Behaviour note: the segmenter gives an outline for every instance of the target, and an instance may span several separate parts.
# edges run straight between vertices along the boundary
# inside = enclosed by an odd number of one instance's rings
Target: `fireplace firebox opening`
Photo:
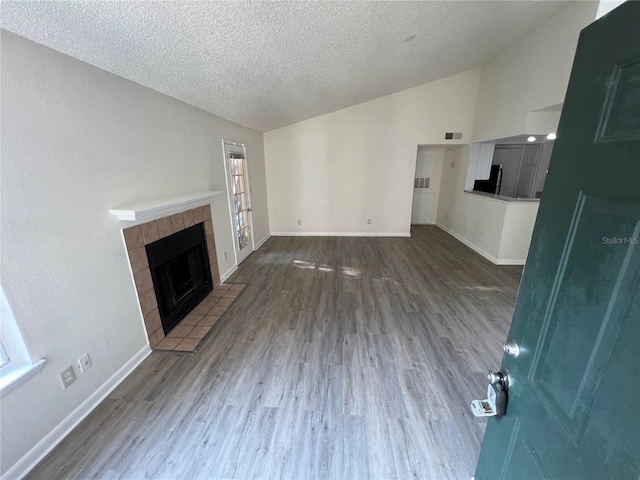
[[[163,329],[166,334],[210,293],[213,289],[204,225],[200,223],[145,246],[152,279]]]

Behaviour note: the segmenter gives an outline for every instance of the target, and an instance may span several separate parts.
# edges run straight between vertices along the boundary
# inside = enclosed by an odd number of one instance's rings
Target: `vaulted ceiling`
[[[353,105],[482,65],[569,2],[519,1],[311,2],[213,1],[87,1],[70,2],[50,1],[2,1],[2,28],[225,118],[261,131],[266,131]]]

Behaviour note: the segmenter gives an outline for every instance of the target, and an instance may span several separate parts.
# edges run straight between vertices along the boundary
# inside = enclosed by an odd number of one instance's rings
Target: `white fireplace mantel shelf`
[[[209,191],[196,194],[187,195],[170,199],[161,200],[140,204],[112,209],[108,211],[122,221],[149,221],[183,212],[196,207],[206,204],[209,200],[215,196],[224,193],[221,191]]]

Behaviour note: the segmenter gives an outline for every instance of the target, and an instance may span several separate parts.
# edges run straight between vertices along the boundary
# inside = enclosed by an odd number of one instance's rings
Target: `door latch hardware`
[[[488,372],[487,377],[489,384],[487,391],[487,398],[483,400],[473,400],[471,403],[471,409],[473,414],[478,417],[491,416],[502,416],[506,414],[506,410],[508,398],[508,390],[511,379],[508,370],[502,370],[498,372]]]

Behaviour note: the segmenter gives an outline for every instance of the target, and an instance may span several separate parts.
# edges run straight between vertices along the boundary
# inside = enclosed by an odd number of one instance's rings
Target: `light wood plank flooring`
[[[229,281],[250,285],[216,326],[196,355],[153,354],[33,471],[29,478],[216,479],[469,479],[473,474],[486,421],[470,415],[469,402],[486,394],[486,370],[499,366],[502,345],[507,333],[522,267],[496,267],[436,227],[413,227],[412,238],[273,238],[245,261]]]

